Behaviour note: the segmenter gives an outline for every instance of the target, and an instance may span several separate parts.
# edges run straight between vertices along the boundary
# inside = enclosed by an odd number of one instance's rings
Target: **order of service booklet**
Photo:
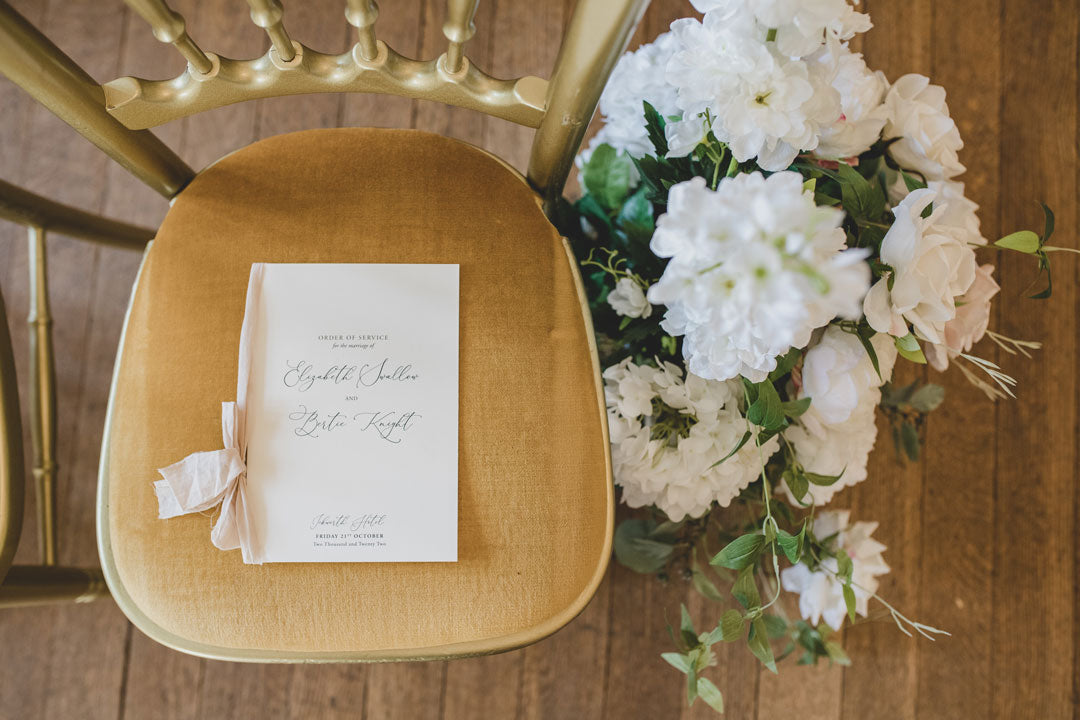
[[[251,342],[246,421],[247,453],[247,501],[255,553],[264,562],[457,561],[459,265],[446,264],[264,264],[251,280],[262,282],[253,307]]]

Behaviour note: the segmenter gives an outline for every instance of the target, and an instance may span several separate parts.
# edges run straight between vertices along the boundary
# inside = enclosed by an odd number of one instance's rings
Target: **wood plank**
[[[126,622],[115,606],[105,603],[95,606],[68,606],[19,611],[4,619],[4,646],[38,647],[44,656],[24,669],[13,667],[4,684],[17,689],[25,717],[79,716],[112,718],[117,716],[123,679]],[[59,559],[62,564],[97,564],[93,512],[96,472],[87,473],[80,446],[79,400],[84,394],[92,368],[83,360],[89,336],[89,301],[96,278],[97,250],[89,245],[58,236],[49,236],[50,292],[54,323],[58,408],[57,428]],[[69,204],[100,211],[106,195],[105,173],[110,160],[44,109],[36,106],[31,110],[31,125],[21,142],[27,149],[24,184],[30,189]],[[37,18],[40,29],[62,39],[63,50],[94,76],[115,74],[122,41],[123,7],[85,2],[49,8]],[[21,377],[26,378],[25,323],[19,322],[14,335]],[[25,281],[14,283],[13,311],[25,317],[26,288]],[[26,273],[25,242],[16,244],[9,258],[13,270]],[[32,534],[24,535],[24,560],[36,559],[36,523],[27,523]],[[80,31],[86,27],[100,28],[95,34]]]
[[[524,674],[521,694],[522,718],[542,720],[553,717],[594,718],[601,716],[604,699],[604,679],[608,658],[610,585],[611,580],[609,575],[599,587],[595,596],[578,618],[547,639],[524,649]]]
[[[1071,718],[1077,670],[1071,632],[1077,619],[1071,598],[1075,592],[1077,427],[1076,372],[1078,358],[1076,258],[1059,253],[1053,259],[1058,275],[1052,298],[1039,304],[1016,297],[1032,276],[1031,264],[1021,257],[1002,256],[1002,284],[1006,288],[1001,329],[1007,336],[1042,340],[1045,347],[1036,361],[1010,365],[1020,387],[1020,402],[999,408],[997,423],[997,454],[1003,460],[997,470],[993,544],[995,579],[993,601],[991,690],[993,717]],[[1024,3],[1007,0],[1001,23],[1008,36],[1002,47],[1002,138],[999,189],[1002,231],[1043,226],[1036,200],[1044,200],[1054,209],[1060,230],[1054,244],[1077,247],[1075,228],[1077,224],[1077,16],[1075,2]]]
[[[942,572],[939,563],[923,561],[920,576],[920,619],[952,632],[952,637],[919,644],[917,709],[919,716],[990,717],[991,682],[993,554],[985,550],[984,537],[987,519],[994,516],[994,498],[985,481],[993,477],[998,460],[986,441],[994,436],[996,412],[1011,412],[1012,402],[992,403],[954,368],[943,374],[930,372],[930,380],[946,386],[946,402],[927,419],[926,474],[921,553],[925,560],[947,552],[949,572]],[[989,238],[999,237],[997,185],[1000,137],[1000,1],[975,0],[961,4],[937,3],[934,8],[933,81],[947,88],[950,109],[968,149],[961,156],[969,171],[962,178],[968,196],[981,204],[982,232]],[[994,362],[1009,361],[988,338],[974,352]],[[1016,288],[1006,288],[997,305],[999,310],[1014,298]],[[996,262],[996,252],[980,252],[980,262]]]
[[[391,663],[374,665],[368,668],[364,707],[364,718],[395,720],[436,720],[441,717],[443,693],[446,681],[446,662],[428,662],[424,663]]]
[[[885,558],[892,570],[879,587],[879,594],[911,617],[920,617],[919,596],[919,577],[921,565],[921,516],[924,467],[916,463],[903,464],[896,460],[887,424],[879,421],[878,447],[870,459],[868,479],[851,490],[843,491],[832,504],[838,507],[852,507],[854,519],[881,522],[874,536],[888,547]],[[899,632],[886,615],[882,619],[880,605],[871,613],[879,622],[864,623],[845,631],[845,647],[854,664],[843,672],[843,717],[914,718],[918,693],[917,674],[919,645]],[[862,47],[868,66],[884,72],[891,82],[911,71],[931,75],[932,2],[925,0],[902,3],[867,0],[860,9],[871,14],[875,27],[862,39]],[[903,383],[926,379],[926,372],[908,363],[899,363],[894,382]]]
[[[345,97],[344,112],[342,126],[388,127],[402,128],[411,126],[415,102],[407,98],[388,95],[364,94],[350,94]],[[417,58],[420,53],[420,45],[423,32],[423,0],[401,0],[382,9],[375,27],[377,37],[398,52],[409,57]],[[350,45],[355,42],[355,30],[349,36]]]

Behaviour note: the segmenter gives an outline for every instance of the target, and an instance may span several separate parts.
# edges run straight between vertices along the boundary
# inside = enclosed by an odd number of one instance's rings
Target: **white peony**
[[[853,567],[852,580],[856,612],[865,617],[868,613],[868,602],[879,586],[878,577],[890,572],[882,554],[886,547],[871,537],[879,524],[875,522],[857,522],[850,525],[850,511],[821,511],[814,520],[813,535],[820,540],[834,536],[828,544],[834,551],[844,550],[851,559]],[[799,609],[802,617],[816,626],[823,620],[835,630],[839,630],[847,613],[842,583],[837,577],[838,565],[836,557],[822,558],[823,569],[813,570],[803,562],[782,570],[781,581],[783,589],[799,594]]]
[[[706,379],[724,380],[741,375],[754,382],[762,381],[775,366],[777,357],[792,347],[804,347],[810,340],[812,331],[838,316],[853,319],[860,316],[860,303],[870,281],[865,251],[846,249],[840,209],[815,206],[811,192],[804,192],[802,176],[793,172],[780,172],[765,178],[760,173],[742,174],[721,181],[716,191],[709,190],[701,177],[675,185],[670,190],[666,215],[660,217],[650,247],[657,256],[671,258],[660,280],[648,290],[649,302],[668,306],[661,326],[672,335],[683,335],[683,350],[689,371]]]
[[[810,485],[808,495],[802,498],[803,503],[826,504],[841,490],[866,480],[868,459],[877,439],[875,413],[881,399],[880,386],[891,377],[897,353],[894,343],[888,335],[875,335],[871,340],[881,373],[879,377],[868,354],[857,337],[831,324],[817,343],[807,351],[802,368],[799,398],[811,397],[811,406],[793,426],[784,431],[784,438],[791,444],[797,459],[808,472],[841,478],[829,486]],[[792,504],[797,502],[784,482],[782,489]]]
[[[652,306],[648,301],[640,284],[632,278],[624,277],[618,280],[615,288],[607,295],[607,301],[618,315],[633,318],[648,318],[652,312]]]
[[[908,334],[907,323],[911,323],[918,335],[931,343],[944,343],[944,325],[956,315],[956,297],[966,292],[975,279],[976,259],[968,243],[969,235],[963,228],[939,222],[947,211],[947,203],[937,203],[938,192],[931,188],[923,188],[910,193],[893,211],[896,218],[883,240],[880,253],[881,262],[891,267],[891,271],[877,281],[864,299],[864,311],[867,321],[874,330],[900,337]],[[933,202],[935,207],[929,217],[921,217],[923,212]]]
[[[838,66],[833,88],[839,92],[842,113],[835,123],[822,130],[815,155],[827,160],[842,160],[858,156],[869,149],[880,137],[888,116],[887,108],[882,101],[888,85],[882,73],[870,71],[861,55],[842,48],[837,62]]]
[[[944,342],[939,344],[926,344],[924,352],[930,365],[941,372],[947,369],[950,359],[970,351],[974,344],[980,341],[988,328],[992,298],[996,295],[1000,288],[993,276],[994,265],[985,264],[977,269],[974,281],[965,293],[957,299],[957,309],[955,317],[946,323],[944,330]]]
[[[604,371],[605,387],[615,481],[622,489],[622,499],[631,507],[656,505],[673,520],[702,516],[715,503],[725,507],[761,473],[761,461],[754,443],[747,443],[733,456],[716,466],[740,441],[748,425],[737,407],[743,391],[738,383],[709,381],[689,375],[684,378],[681,368],[668,362],[659,368],[634,365],[629,358]],[[689,429],[684,433],[656,432],[663,412],[686,421]],[[775,436],[761,447],[766,459],[780,448]],[[654,411],[653,400],[661,401],[667,408]],[[647,378],[648,391],[644,393],[638,382]],[[648,413],[627,415],[647,406]],[[624,390],[633,394],[630,398],[623,395]]]
[[[679,114],[676,89],[665,81],[665,68],[677,45],[674,34],[664,32],[653,42],[642,45],[637,50],[624,54],[617,63],[610,76],[599,101],[598,110],[605,123],[578,158],[578,167],[582,166],[601,143],[611,145],[617,150],[639,158],[656,152],[648,138],[644,117],[643,102],[648,101],[664,117]]]
[[[963,146],[957,127],[949,114],[944,87],[929,84],[928,77],[916,74],[907,74],[898,79],[888,91],[884,100],[889,114],[883,132],[884,139],[900,138],[889,146],[889,154],[901,167],[921,173],[927,181],[949,179],[963,172],[965,168],[958,160],[958,152]]]

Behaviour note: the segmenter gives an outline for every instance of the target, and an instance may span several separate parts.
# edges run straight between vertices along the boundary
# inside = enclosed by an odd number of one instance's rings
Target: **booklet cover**
[[[246,494],[254,554],[264,562],[421,561],[457,561],[457,539],[459,268],[455,265],[333,264],[265,264],[263,268],[253,316],[246,422],[247,452]]]

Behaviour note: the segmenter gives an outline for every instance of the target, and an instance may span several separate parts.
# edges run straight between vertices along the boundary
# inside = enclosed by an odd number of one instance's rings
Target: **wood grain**
[[[923,377],[947,386],[947,405],[930,419],[923,463],[898,465],[884,426],[868,481],[838,497],[860,519],[876,519],[891,570],[880,592],[908,615],[953,632],[936,643],[905,639],[885,617],[845,631],[852,667],[799,668],[785,661],[777,679],[738,645],[721,645],[711,675],[724,692],[729,718],[1065,718],[1077,713],[1080,641],[1077,532],[1079,446],[1077,365],[1080,262],[1058,253],[1054,296],[1040,305],[1021,296],[1034,271],[1025,257],[994,258],[1003,288],[992,325],[1007,335],[1046,343],[1034,360],[1016,359],[983,342],[977,354],[1002,363],[1020,382],[1019,400],[991,404],[957,375],[902,369],[898,382]],[[222,664],[174,653],[134,631],[109,601],[81,607],[9,611],[0,616],[0,719],[265,717],[270,718],[711,718],[701,702],[688,709],[680,676],[658,657],[671,646],[664,625],[684,601],[701,625],[718,613],[678,578],[664,584],[615,566],[582,616],[552,638],[519,652],[447,663],[364,666],[263,666]],[[1071,0],[862,0],[877,25],[855,47],[892,80],[907,72],[922,72],[949,89],[949,104],[964,137],[967,193],[979,203],[986,237],[1041,225],[1040,199],[1055,207],[1060,245],[1077,247],[1078,10]],[[111,366],[138,255],[95,248],[58,237],[50,242],[60,395],[61,551],[64,561],[94,563],[92,495]],[[197,168],[258,138],[305,127],[363,125],[424,128],[479,144],[524,167],[530,132],[468,111],[398,98],[352,95],[256,101],[177,121],[157,132]],[[15,88],[0,81],[0,176],[59,200],[149,225],[159,223],[167,205]],[[183,66],[174,50],[151,38],[141,21],[115,2],[19,0],[14,4],[98,79],[130,73],[166,78]],[[496,75],[547,74],[574,1],[490,0],[481,4],[469,55]],[[244,4],[226,0],[173,0],[200,45],[235,57],[264,52],[267,38],[249,22]],[[376,31],[398,51],[427,57],[443,51],[440,0],[384,2]],[[7,224],[0,226],[0,270],[21,376],[25,377],[26,254],[24,233]],[[336,0],[287,4],[286,24],[294,37],[319,50],[340,50],[352,41]],[[632,42],[646,42],[692,9],[686,0],[655,0]],[[35,561],[35,530],[31,492],[19,561]]]

